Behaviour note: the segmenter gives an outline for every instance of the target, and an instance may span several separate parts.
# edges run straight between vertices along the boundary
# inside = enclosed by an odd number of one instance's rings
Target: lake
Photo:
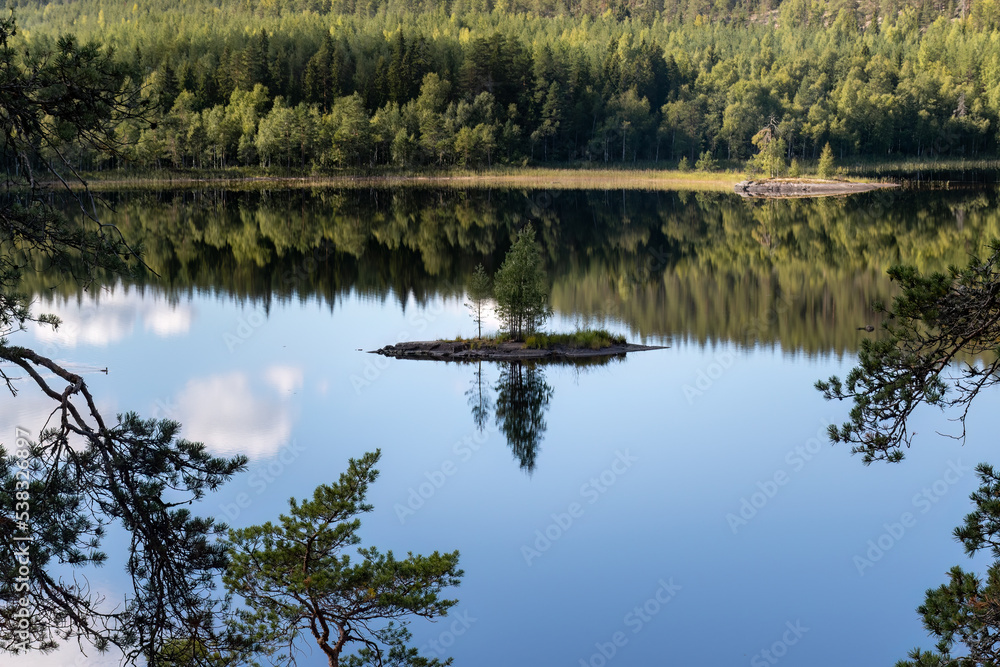
[[[901,464],[865,466],[844,447],[828,444],[825,426],[845,420],[849,405],[825,402],[812,383],[848,371],[874,317],[871,305],[896,293],[884,270],[897,261],[929,270],[960,264],[1000,232],[996,190],[888,191],[835,199],[748,201],[723,193],[539,190],[319,189],[191,190],[110,194],[111,220],[143,247],[152,274],[87,290],[40,272],[26,279],[40,312],[56,312],[64,322],[57,332],[36,329],[11,337],[82,372],[107,413],[127,411],[180,420],[186,438],[205,441],[215,453],[249,455],[250,470],[204,501],[200,510],[236,526],[265,522],[319,484],[334,481],[351,458],[380,447],[383,455],[362,530],[365,542],[399,553],[459,549],[465,575],[450,619],[413,622],[414,643],[430,657],[454,657],[456,665],[791,665],[893,664],[915,646],[932,647],[914,609],[954,564],[971,565],[950,533],[969,510],[976,462],[989,461],[1000,420],[984,395],[971,411],[965,444],[936,434],[957,429],[937,410],[918,414],[914,447]],[[602,364],[523,367],[384,359],[366,352],[397,341],[474,336],[475,326],[463,301],[463,285],[480,261],[493,273],[521,226],[534,224],[552,283],[550,331],[600,325],[638,342],[669,347]],[[27,391],[0,405],[5,423],[38,431],[50,401]],[[66,649],[24,661],[27,665],[104,664]],[[95,588],[114,596],[125,579],[119,567],[88,573]],[[307,639],[301,665],[327,664]]]

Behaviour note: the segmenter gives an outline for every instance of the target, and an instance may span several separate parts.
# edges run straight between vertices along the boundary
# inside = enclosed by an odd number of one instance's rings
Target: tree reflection
[[[470,388],[465,394],[469,397],[469,403],[471,407],[474,423],[481,434],[485,429],[487,425],[492,406],[492,400],[487,392],[484,391],[483,374],[483,362],[479,361]]]
[[[547,384],[541,367],[514,362],[502,362],[500,376],[496,386],[496,424],[507,439],[508,444],[523,470],[531,473],[535,467],[538,447],[547,427],[544,416],[553,392],[551,386]]]
[[[507,443],[522,469],[531,474],[535,468],[538,448],[547,428],[544,416],[554,392],[553,387],[546,382],[544,366],[560,365],[573,367],[578,375],[593,369],[624,361],[623,355],[619,357],[596,357],[531,363],[514,361],[506,362],[496,362],[500,370],[499,378],[493,387],[483,378],[483,361],[476,362],[476,368],[469,389],[465,392],[476,427],[481,434],[488,429],[491,415],[495,418],[496,426],[506,439]],[[496,398],[492,398],[491,390],[496,390]]]

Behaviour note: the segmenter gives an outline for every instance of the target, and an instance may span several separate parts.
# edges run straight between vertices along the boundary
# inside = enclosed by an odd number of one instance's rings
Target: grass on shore
[[[257,168],[234,168],[214,170],[155,170],[139,172],[106,171],[86,174],[86,179],[92,190],[168,188],[201,188],[212,186],[240,189],[268,188],[361,187],[438,187],[462,189],[479,189],[490,188],[636,190],[658,191],[667,190],[730,191],[745,176],[741,171],[719,171],[707,172],[660,169],[646,165],[642,168],[596,168],[571,166],[566,168],[496,167],[484,170],[457,169],[416,171],[386,170],[315,174],[308,171],[268,171]]]
[[[761,175],[751,176],[744,169],[745,163],[731,161],[721,171],[703,171],[660,168],[665,162],[608,167],[582,163],[540,167],[516,166],[497,166],[480,170],[458,168],[411,170],[385,167],[371,170],[346,170],[328,173],[315,173],[307,169],[266,169],[258,167],[234,167],[222,169],[208,169],[124,171],[103,171],[84,174],[88,184],[95,191],[139,189],[201,189],[212,187],[240,190],[314,188],[427,187],[461,189],[520,189],[567,190],[578,189],[666,191],[732,191],[734,184],[747,179],[765,180]],[[967,170],[1000,173],[1000,160],[951,160],[921,161],[912,159],[896,161],[844,161],[835,179],[848,182],[897,178],[918,172]],[[816,180],[814,165],[805,160],[799,181]]]
[[[522,344],[525,349],[552,349],[558,347],[573,349],[586,349],[597,350],[615,345],[623,345],[628,344],[625,336],[612,334],[604,329],[585,329],[571,333],[553,334],[539,332],[528,336]],[[459,336],[449,342],[456,342],[469,343],[473,349],[479,349],[495,347],[503,343],[514,342],[506,334],[502,334],[469,339]]]
[[[622,335],[614,335],[603,329],[596,330],[583,330],[568,334],[554,334],[538,333],[527,337],[525,341],[525,347],[529,349],[550,349],[554,347],[567,347],[573,349],[588,349],[597,350],[614,345],[623,345],[627,343],[626,338]]]

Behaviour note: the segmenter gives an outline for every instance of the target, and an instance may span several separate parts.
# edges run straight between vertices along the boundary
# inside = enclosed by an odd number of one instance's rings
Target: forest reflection
[[[621,323],[637,336],[698,342],[732,341],[738,345],[778,344],[787,351],[852,353],[862,338],[857,328],[872,322],[871,304],[895,294],[884,272],[893,263],[908,262],[928,271],[962,263],[988,240],[1000,237],[1000,213],[996,191],[886,191],[843,198],[749,201],[725,193],[541,190],[376,189],[305,188],[294,190],[183,190],[108,194],[115,209],[108,217],[131,242],[142,244],[147,265],[159,275],[134,280],[175,295],[197,290],[268,303],[273,299],[316,297],[332,305],[347,294],[422,303],[436,296],[457,296],[478,262],[495,272],[518,230],[529,221],[535,226],[552,283],[551,303],[558,313],[583,324]],[[37,294],[53,287],[41,271],[28,277],[25,289]],[[62,280],[54,291],[69,298],[83,287]]]

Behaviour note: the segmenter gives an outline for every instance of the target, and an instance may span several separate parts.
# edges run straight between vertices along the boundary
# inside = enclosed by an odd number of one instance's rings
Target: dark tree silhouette
[[[554,390],[546,383],[543,370],[538,366],[529,365],[514,361],[501,364],[501,374],[497,384],[496,421],[521,468],[530,473],[534,470],[538,448],[547,427],[544,416]]]

